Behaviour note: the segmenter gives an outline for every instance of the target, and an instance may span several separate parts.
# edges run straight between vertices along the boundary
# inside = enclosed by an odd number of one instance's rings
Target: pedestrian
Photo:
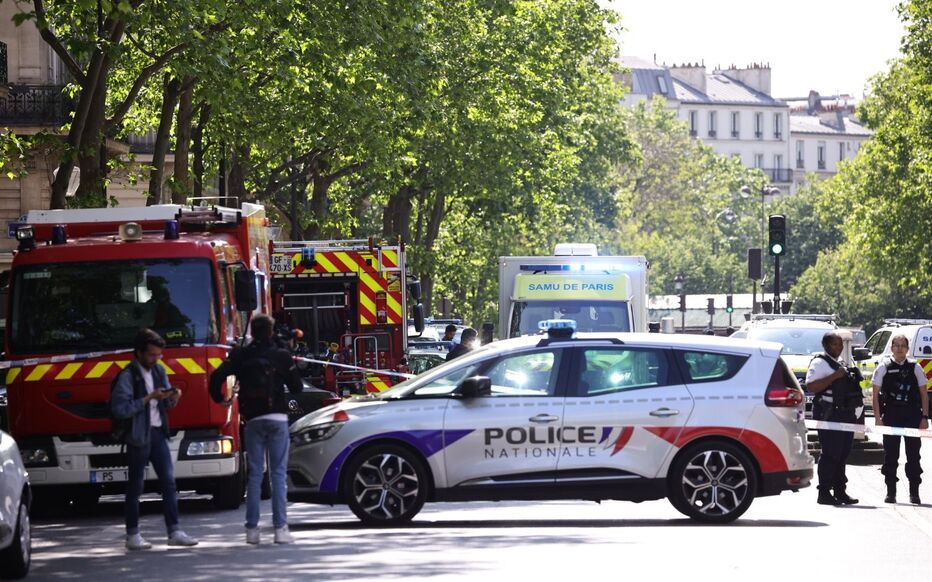
[[[453,342],[455,338],[455,334],[457,330],[456,325],[451,323],[446,325],[444,333],[440,341],[449,342]]]
[[[829,331],[822,338],[823,353],[815,357],[810,363],[806,377],[806,388],[815,394],[812,411],[814,419],[832,422],[857,423],[855,395],[861,401],[860,387],[839,358],[843,350],[843,340],[837,332]],[[825,505],[848,505],[858,503],[858,499],[850,497],[846,491],[847,478],[845,474],[846,464],[853,444],[853,432],[819,429],[818,433],[821,450],[817,471],[818,477],[818,503]]]
[[[882,426],[927,429],[929,406],[926,388],[927,380],[923,369],[914,361],[908,359],[909,341],[904,334],[893,335],[891,342],[892,356],[884,359],[876,368],[872,378],[875,425]],[[887,490],[885,503],[895,503],[898,464],[900,451],[900,435],[883,435],[884,458],[882,468]],[[918,506],[921,502],[919,492],[921,477],[920,453],[921,441],[919,437],[904,437],[906,461],[905,472],[909,482],[909,502]]]
[[[146,467],[151,462],[158,478],[163,500],[163,510],[169,546],[195,546],[198,542],[179,528],[178,501],[171,454],[168,444],[170,437],[167,409],[176,406],[182,395],[181,389],[170,387],[165,370],[158,365],[165,343],[157,333],[149,329],[141,329],[134,339],[134,359],[115,379],[111,400],[112,415],[119,419],[131,419],[131,424],[124,438],[128,459],[128,479],[125,500],[126,548],[130,550],[151,549],[151,544],[142,537],[139,530],[139,499],[143,491]]]
[[[292,393],[302,392],[303,384],[291,354],[277,345],[274,338],[275,321],[268,315],[260,314],[253,317],[250,323],[252,340],[247,346],[234,350],[228,359],[213,372],[210,379],[210,394],[215,401],[230,404],[234,395],[224,393],[223,388],[228,376],[235,376],[239,382],[238,401],[241,415],[246,422],[244,436],[248,467],[246,510],[246,543],[257,545],[260,541],[259,521],[261,487],[265,459],[268,454],[275,543],[286,544],[294,541],[287,524],[287,497],[286,474],[289,445],[288,411],[285,387]]]
[[[462,331],[460,343],[456,344],[450,352],[446,355],[446,360],[449,361],[476,349],[475,342],[478,334],[475,329],[468,327]]]

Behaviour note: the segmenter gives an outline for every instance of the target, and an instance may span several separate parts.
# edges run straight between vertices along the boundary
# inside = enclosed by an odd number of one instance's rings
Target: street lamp
[[[674,279],[674,288],[680,299],[680,304],[679,309],[681,313],[681,333],[685,333],[685,314],[686,310],[685,299],[685,294],[683,293],[684,285],[684,276],[679,272]]]

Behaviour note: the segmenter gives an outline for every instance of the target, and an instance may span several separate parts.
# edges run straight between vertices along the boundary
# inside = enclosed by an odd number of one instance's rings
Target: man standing
[[[157,333],[149,329],[141,329],[134,340],[134,361],[117,375],[111,397],[112,416],[121,419],[131,419],[131,425],[125,437],[128,460],[128,478],[125,502],[126,548],[132,550],[150,549],[152,545],[142,537],[139,531],[139,499],[143,491],[146,467],[151,462],[157,474],[163,499],[164,517],[170,546],[194,546],[199,542],[178,528],[178,505],[171,453],[168,444],[170,434],[166,410],[178,404],[182,390],[170,387],[165,370],[158,365],[165,343]]]
[[[846,398],[851,381],[843,362],[838,361],[843,349],[843,341],[840,335],[832,330],[825,333],[822,339],[824,353],[817,356],[810,363],[806,377],[806,388],[816,394],[813,405],[813,417],[817,420],[846,423],[856,423],[856,409],[847,405]],[[818,477],[818,503],[825,505],[846,505],[858,503],[858,499],[850,497],[846,492],[847,479],[845,473],[847,459],[851,451],[853,440],[853,433],[849,432],[819,429],[818,432],[821,450],[817,471]]]
[[[448,361],[474,350],[477,336],[477,332],[474,328],[467,327],[462,331],[460,343],[456,344],[451,351],[447,354],[446,359]]]
[[[878,365],[872,378],[875,421],[877,426],[887,426],[924,429],[928,428],[928,397],[926,389],[927,381],[924,371],[913,361],[908,360],[909,339],[900,333],[891,339],[892,356]],[[887,489],[885,503],[895,503],[897,475],[900,447],[900,435],[883,435],[884,459],[882,469]],[[920,505],[919,488],[921,481],[920,451],[921,443],[920,437],[904,437],[906,453],[906,475],[909,481],[909,496],[911,504]]]
[[[248,467],[246,521],[246,543],[258,544],[260,540],[259,519],[261,483],[266,455],[268,455],[272,498],[274,543],[285,544],[294,542],[287,525],[287,500],[286,473],[289,446],[288,411],[284,388],[285,384],[292,393],[302,392],[303,387],[298,370],[290,353],[276,345],[274,338],[275,321],[271,316],[259,314],[253,317],[250,323],[252,342],[245,347],[233,351],[228,359],[213,372],[210,379],[210,394],[215,401],[230,404],[233,396],[222,393],[223,386],[228,376],[235,375],[239,383],[238,400],[242,417],[247,420],[244,437],[247,455]]]

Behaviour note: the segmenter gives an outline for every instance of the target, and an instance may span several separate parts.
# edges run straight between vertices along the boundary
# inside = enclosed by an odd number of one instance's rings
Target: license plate
[[[123,482],[128,480],[128,470],[124,469],[118,469],[116,470],[105,470],[91,471],[89,476],[91,483]]]

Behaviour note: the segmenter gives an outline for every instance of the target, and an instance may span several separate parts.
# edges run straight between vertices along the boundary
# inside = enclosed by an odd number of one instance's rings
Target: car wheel
[[[31,561],[31,530],[30,517],[24,496],[20,501],[13,543],[5,549],[0,551],[0,578],[17,579],[25,577],[28,573]]]
[[[393,445],[377,445],[366,449],[354,456],[348,464],[344,474],[343,493],[351,510],[363,522],[370,525],[394,525],[410,521],[421,509],[426,499],[428,488],[428,473],[421,458],[404,447]]]
[[[678,455],[671,468],[669,479],[669,498],[675,508],[692,519],[706,523],[728,523],[740,517],[750,506],[756,492],[757,480],[755,467],[745,452],[735,445],[724,441],[708,441],[689,447]]]

